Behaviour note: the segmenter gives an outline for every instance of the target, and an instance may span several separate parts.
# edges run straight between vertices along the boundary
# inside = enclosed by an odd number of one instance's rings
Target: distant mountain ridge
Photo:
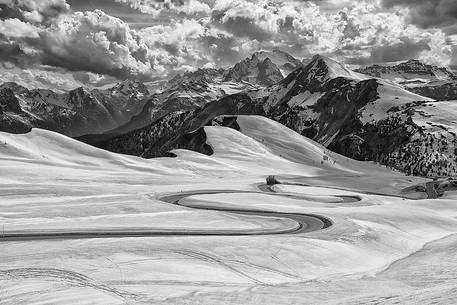
[[[139,81],[125,81],[105,90],[77,88],[66,93],[57,93],[47,89],[34,89],[30,90],[15,83],[5,83],[0,86],[0,131],[19,133],[28,132],[33,126],[52,130],[71,136],[76,136],[88,133],[103,132],[124,123],[140,110],[144,104],[143,99],[149,95],[147,88]]]
[[[413,87],[441,81],[457,81],[457,75],[446,68],[425,64],[418,60],[412,59],[397,65],[389,66],[374,65],[363,68],[357,69],[354,71],[375,77],[381,78],[394,81],[402,85],[405,85],[409,87]]]
[[[384,66],[376,65],[356,70],[361,73],[393,81],[403,86],[412,92],[441,101],[457,99],[457,74],[444,67],[439,67],[425,64],[417,60],[409,60],[409,61],[393,66]]]
[[[273,51],[261,51],[228,69],[216,69],[204,68],[178,75],[167,82],[162,82],[161,88],[155,93],[150,92],[145,84],[138,81],[127,80],[107,89],[95,89],[77,88],[65,93],[55,92],[45,89],[34,89],[30,90],[17,84],[7,83],[0,85],[0,89],[9,91],[2,94],[2,107],[0,115],[1,131],[20,133],[27,132],[30,128],[37,127],[53,130],[71,136],[76,137],[88,134],[119,134],[143,127],[151,123],[170,112],[192,110],[203,106],[207,103],[218,99],[224,96],[247,90],[258,89],[278,82],[284,78],[281,71],[287,73],[299,66],[301,61],[284,52],[277,50]],[[19,104],[13,112],[9,104]]]

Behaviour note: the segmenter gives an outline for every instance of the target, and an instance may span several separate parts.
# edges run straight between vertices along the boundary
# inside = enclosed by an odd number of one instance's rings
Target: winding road
[[[275,193],[267,186],[262,185],[258,187],[262,192],[254,191],[226,190],[200,190],[170,194],[159,198],[161,201],[191,209],[208,210],[243,215],[282,218],[287,218],[293,220],[297,225],[293,227],[284,229],[228,230],[174,229],[167,229],[133,228],[115,229],[83,230],[67,230],[63,231],[51,230],[47,230],[28,232],[21,231],[9,232],[0,232],[0,242],[15,241],[60,240],[73,239],[104,238],[139,237],[170,236],[249,236],[264,235],[295,234],[306,233],[324,229],[329,227],[333,224],[330,219],[320,215],[297,213],[291,213],[244,209],[233,209],[211,206],[185,206],[180,204],[180,200],[187,197],[197,195],[242,193],[265,194],[273,196],[299,198],[299,197],[286,194]],[[357,197],[347,196],[335,196],[341,198],[345,202],[354,202],[361,199]]]

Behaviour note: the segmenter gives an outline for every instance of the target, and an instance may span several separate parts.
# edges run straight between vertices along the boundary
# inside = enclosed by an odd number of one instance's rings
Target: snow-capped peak
[[[346,67],[345,65],[327,57],[320,55],[315,55],[309,64],[307,65],[305,69],[308,69],[308,78],[315,78],[323,82],[327,81],[327,80],[336,78],[341,77],[349,79],[360,80],[368,79],[368,77],[362,74],[353,71]]]

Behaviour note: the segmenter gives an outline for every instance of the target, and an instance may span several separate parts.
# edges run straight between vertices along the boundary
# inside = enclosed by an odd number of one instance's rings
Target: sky
[[[166,78],[182,72],[202,67],[224,67],[232,65],[256,51],[278,49],[288,52],[298,58],[309,58],[316,54],[326,55],[349,65],[389,64],[414,58],[430,64],[442,66],[457,66],[457,0],[190,0],[0,0],[0,81],[13,81],[33,87],[46,87],[68,89],[83,85],[98,86],[124,79],[138,79],[144,81],[153,81]]]

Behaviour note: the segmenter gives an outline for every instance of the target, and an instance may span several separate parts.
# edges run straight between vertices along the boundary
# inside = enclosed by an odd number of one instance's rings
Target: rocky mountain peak
[[[89,105],[97,103],[96,98],[92,95],[90,91],[83,87],[79,87],[75,89],[70,91],[69,91],[68,95],[67,104],[70,108],[74,110],[78,109],[82,109],[88,106]]]
[[[276,83],[282,80],[283,76],[280,70],[269,58],[264,58],[266,59],[258,63],[257,65],[259,72],[257,78],[257,79],[260,84],[264,84],[268,86]]]
[[[138,80],[125,80],[121,82],[120,82],[110,89],[110,93],[114,95],[134,96],[138,96],[139,95],[144,96],[149,95],[149,91],[146,86],[145,84]]]
[[[244,81],[251,83],[256,84],[267,86],[274,84],[283,79],[284,77],[279,68],[269,57],[260,56],[263,54],[258,52],[253,54],[250,58],[247,58],[242,61],[238,63],[226,72],[224,78],[225,81],[235,81],[239,82]]]
[[[312,60],[304,67],[300,69],[303,72],[298,72],[304,74],[308,80],[313,80],[317,82],[322,84],[332,79],[340,77],[348,79],[361,80],[367,79],[367,77],[351,70],[345,66],[345,65],[327,57],[318,54],[318,55],[313,56]]]
[[[287,75],[288,73],[302,65],[301,61],[297,59],[288,53],[280,50],[275,49],[271,51],[259,51],[253,54],[260,62],[268,58],[283,72],[283,75]]]

